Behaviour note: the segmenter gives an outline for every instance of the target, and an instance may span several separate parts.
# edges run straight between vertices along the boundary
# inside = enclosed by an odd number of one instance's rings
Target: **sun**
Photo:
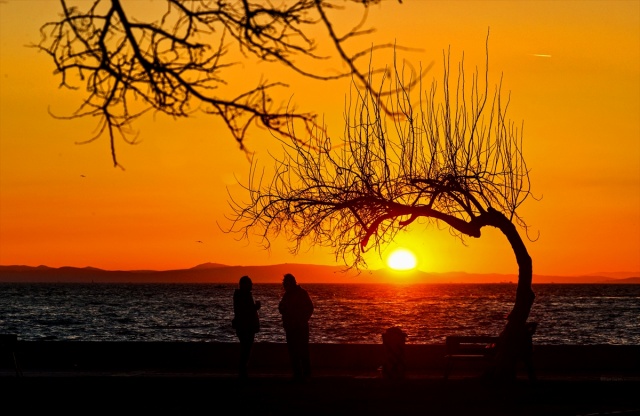
[[[415,268],[417,264],[416,256],[409,250],[404,248],[398,248],[391,253],[387,259],[387,264],[391,269],[398,270],[411,270]]]

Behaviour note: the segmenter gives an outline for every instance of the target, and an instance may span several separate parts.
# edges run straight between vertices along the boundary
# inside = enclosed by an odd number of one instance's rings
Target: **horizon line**
[[[358,273],[356,269],[349,269],[348,266],[310,263],[289,263],[291,262],[254,265],[230,265],[221,263],[209,262],[204,262],[191,267],[167,269],[108,269],[92,266],[50,266],[43,264],[37,266],[33,266],[24,264],[0,264],[1,268],[21,267],[37,269],[37,268],[60,269],[64,268],[81,269],[93,269],[108,272],[176,272],[181,271],[196,270],[200,267],[210,265],[212,269],[220,268],[249,267],[273,267],[290,265],[297,266],[320,267],[338,268],[346,272]],[[434,275],[452,274],[485,275],[511,276],[518,277],[518,272],[507,273],[501,272],[479,272],[458,270],[441,272],[439,271],[427,271],[417,268],[410,270],[395,270],[383,267],[375,269],[360,269],[359,273],[372,272],[387,272],[401,274],[407,274],[415,272]],[[576,278],[582,278],[604,277],[614,279],[624,279],[640,277],[640,271],[601,271],[584,274],[572,274],[568,275],[560,274],[546,274],[532,273],[532,276],[547,277]],[[619,275],[614,278],[610,275]],[[206,269],[202,267],[201,270]]]

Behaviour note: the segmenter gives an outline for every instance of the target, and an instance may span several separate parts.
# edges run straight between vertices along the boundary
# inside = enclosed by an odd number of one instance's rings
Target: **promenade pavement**
[[[377,372],[321,370],[303,383],[292,382],[287,370],[251,373],[248,380],[240,380],[233,372],[190,369],[179,371],[152,369],[128,370],[62,370],[30,369],[18,377],[9,369],[1,369],[0,374],[1,409],[13,411],[1,414],[52,412],[67,414],[165,414],[192,415],[204,413],[218,415],[488,415],[496,416],[513,415],[640,416],[640,375],[625,373],[540,373],[535,383],[521,376],[513,383],[498,385],[482,379],[478,374],[458,371],[445,381],[440,372],[409,372],[402,380],[386,380]]]
[[[240,381],[234,370],[237,359],[237,344],[226,343],[36,342],[19,342],[16,349],[23,374],[18,377],[12,367],[11,353],[0,355],[0,416],[15,414],[98,414],[253,415],[345,415],[524,416],[640,416],[640,346],[537,346],[535,358],[537,381],[531,382],[521,372],[518,379],[508,384],[496,384],[481,377],[482,371],[468,363],[455,368],[447,381],[443,376],[443,345],[406,345],[407,372],[402,380],[386,380],[377,369],[385,357],[382,345],[311,344],[313,376],[304,383],[294,383],[290,378],[286,344],[257,343],[254,347],[249,379]]]

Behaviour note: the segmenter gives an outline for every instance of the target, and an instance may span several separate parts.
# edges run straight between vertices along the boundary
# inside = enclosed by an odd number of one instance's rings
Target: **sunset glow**
[[[398,270],[411,270],[415,268],[417,264],[416,256],[409,250],[402,248],[394,250],[387,259],[387,264],[391,269]]]
[[[40,41],[40,25],[60,18],[60,2],[24,0],[0,2],[0,265],[95,267],[110,270],[169,270],[189,268],[205,263],[253,266],[296,263],[342,266],[342,258],[316,241],[305,241],[295,255],[286,237],[274,239],[266,250],[257,234],[247,239],[222,231],[229,228],[229,195],[246,201],[245,185],[250,171],[249,154],[268,170],[271,156],[283,146],[265,129],[251,130],[244,153],[221,120],[202,113],[174,119],[151,111],[142,115],[132,127],[133,146],[116,137],[115,146],[124,169],[114,168],[106,136],[82,146],[96,134],[95,119],[68,120],[52,117],[72,115],[84,98],[85,88],[74,91],[59,88],[61,82],[50,56],[25,46]],[[533,262],[534,274],[548,276],[585,276],[603,272],[640,273],[640,78],[640,18],[637,1],[453,1],[372,2],[364,29],[375,28],[370,36],[349,39],[349,54],[373,44],[397,44],[407,48],[397,50],[399,62],[426,73],[422,87],[428,92],[432,81],[443,88],[443,55],[449,55],[452,71],[463,56],[470,85],[474,68],[484,70],[487,48],[489,52],[489,100],[497,82],[509,99],[509,118],[523,133],[524,156],[531,175],[531,197],[517,209],[530,228],[518,228]],[[484,227],[480,238],[468,238],[463,244],[443,223],[415,221],[390,247],[366,247],[366,267],[372,270],[406,270],[428,266],[428,272],[518,273],[518,266],[507,238],[495,229]],[[313,81],[260,62],[245,62],[241,62],[223,81],[230,89],[267,82],[284,82],[283,102],[318,115],[335,145],[348,133],[343,118],[352,80]],[[338,37],[358,22],[362,9],[353,4],[354,11],[333,10]],[[393,63],[380,49],[372,59],[382,68]],[[146,2],[132,11],[142,16],[149,11]],[[327,75],[342,70],[327,63]],[[388,253],[401,246],[412,252]],[[229,53],[241,53],[230,44]]]

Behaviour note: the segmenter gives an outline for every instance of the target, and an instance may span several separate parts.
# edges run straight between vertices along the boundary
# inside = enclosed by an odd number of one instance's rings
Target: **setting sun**
[[[395,250],[391,253],[387,259],[387,264],[391,269],[398,270],[410,270],[415,268],[417,263],[416,257],[412,252],[404,248],[400,248]]]

